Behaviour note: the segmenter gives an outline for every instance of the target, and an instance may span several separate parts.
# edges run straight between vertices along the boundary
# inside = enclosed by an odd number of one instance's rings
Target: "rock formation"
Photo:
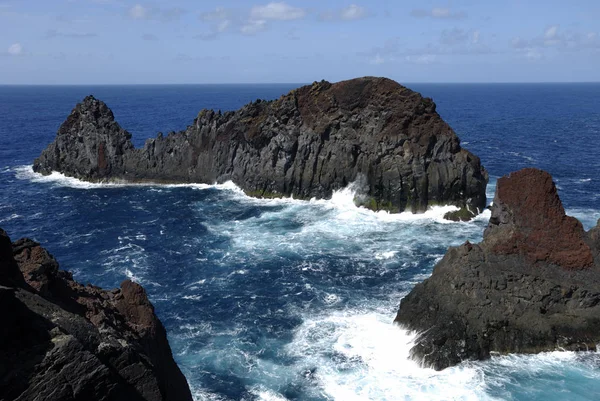
[[[60,401],[119,400],[127,401],[138,400],[192,400],[187,382],[173,359],[164,328],[156,316],[143,288],[139,285],[130,281],[123,282],[120,289],[108,291],[90,285],[84,286],[74,281],[70,273],[60,270],[57,261],[39,244],[28,239],[22,239],[12,243],[4,231],[0,230],[0,399],[25,401],[30,400]]]
[[[142,149],[135,149],[130,141],[131,135],[116,123],[112,112],[104,103],[90,96],[76,106],[60,128],[55,139],[34,163],[34,170],[43,174],[55,171],[87,181],[125,180],[133,182],[212,183],[231,180],[251,195],[259,197],[290,196],[300,199],[329,198],[332,192],[358,180],[365,182],[363,204],[373,209],[397,212],[407,210],[418,212],[433,204],[454,204],[474,214],[486,206],[485,189],[488,176],[478,157],[461,148],[456,133],[440,118],[433,101],[388,79],[367,77],[332,84],[324,81],[296,89],[274,101],[255,101],[234,112],[202,110],[187,130],[148,140]]]
[[[464,360],[489,358],[492,353],[532,353],[555,350],[595,350],[600,340],[600,224],[586,233],[580,221],[566,215],[551,177],[548,173],[535,169],[524,169],[499,179],[488,227],[480,244],[465,243],[459,247],[450,248],[445,256],[436,266],[431,277],[416,286],[402,301],[395,321],[406,328],[420,333],[412,350],[413,357],[438,370],[454,365]]]

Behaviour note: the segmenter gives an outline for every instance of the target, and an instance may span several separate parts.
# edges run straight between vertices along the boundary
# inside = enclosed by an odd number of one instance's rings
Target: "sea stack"
[[[25,401],[104,400],[142,401],[193,400],[187,382],[173,359],[165,330],[141,286],[128,280],[122,283],[120,288],[108,291],[91,285],[84,286],[74,281],[70,273],[61,270],[53,256],[37,243],[29,239],[22,239],[12,243],[6,233],[0,230],[0,399]]]
[[[334,191],[354,182],[363,182],[362,193],[357,202],[375,210],[422,212],[432,205],[457,205],[462,211],[450,218],[469,218],[486,207],[487,174],[478,157],[461,147],[458,138],[449,125],[442,120],[433,101],[389,79],[366,77],[331,84],[323,81],[296,89],[274,101],[255,101],[234,112],[203,110],[186,130],[148,140],[143,148],[135,150],[129,133],[119,126],[107,105],[90,95],[76,106],[60,128],[55,139],[34,162],[34,171],[45,174],[55,171],[84,180],[171,183],[217,183],[231,180],[252,196],[263,197],[293,196],[298,199],[329,198]]]
[[[513,173],[498,180],[490,221],[481,244],[466,243],[458,247],[452,247],[434,269],[432,276],[416,286],[402,301],[395,321],[405,328],[419,333],[412,351],[413,357],[438,370],[457,364],[464,360],[485,359],[494,353],[534,353],[557,350],[572,350],[595,351],[600,339],[600,224],[586,233],[578,220],[566,215],[551,176],[547,172],[530,168]]]

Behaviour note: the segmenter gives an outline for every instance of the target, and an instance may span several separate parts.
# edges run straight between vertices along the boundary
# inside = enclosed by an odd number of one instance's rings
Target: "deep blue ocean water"
[[[158,132],[184,129],[202,108],[233,110],[254,99],[273,99],[299,85],[204,85],[196,86],[0,87],[0,225],[15,239],[28,235],[45,245],[78,280],[112,288],[128,277],[143,283],[168,331],[172,349],[198,400],[469,400],[492,399],[525,400],[600,400],[600,358],[594,354],[550,353],[533,356],[506,356],[435,372],[408,360],[411,336],[392,324],[400,299],[418,282],[427,277],[448,246],[480,240],[489,216],[486,212],[468,224],[443,222],[444,208],[433,209],[422,215],[374,213],[352,205],[353,188],[337,192],[332,199],[307,202],[291,200],[259,200],[246,197],[234,185],[142,186],[94,185],[55,175],[43,178],[31,172],[32,161],[54,137],[57,129],[77,102],[90,93],[108,103],[121,125],[132,133],[136,147]],[[491,175],[488,195],[491,199],[498,176],[529,165],[552,172],[568,213],[581,219],[589,229],[600,215],[600,84],[550,84],[450,85],[416,84],[408,86],[436,100],[439,114],[456,130],[464,146],[479,156]]]

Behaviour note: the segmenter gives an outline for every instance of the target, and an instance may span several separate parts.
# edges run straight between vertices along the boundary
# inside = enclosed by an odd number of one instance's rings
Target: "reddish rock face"
[[[549,173],[533,168],[527,168],[498,179],[496,194],[492,208],[492,214],[489,225],[484,234],[484,243],[491,247],[491,251],[499,255],[520,254],[526,256],[531,263],[543,262],[557,265],[567,269],[579,269],[593,266],[593,258],[591,250],[584,240],[584,230],[582,224],[576,219],[566,215],[555,186]]]
[[[152,304],[150,302],[143,287],[136,283],[126,279],[121,285],[121,296],[118,296],[116,306],[120,313],[125,316],[129,324],[135,326],[139,332],[146,331],[154,332],[157,321]]]

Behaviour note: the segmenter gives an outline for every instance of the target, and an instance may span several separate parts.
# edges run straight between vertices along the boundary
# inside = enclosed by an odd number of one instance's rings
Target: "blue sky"
[[[376,1],[289,1],[134,0],[0,0],[0,84],[244,83],[307,82],[323,79],[334,81],[365,75],[386,76],[401,82],[545,82],[600,81],[600,0],[514,0],[492,1],[463,0],[443,1],[382,0]]]

